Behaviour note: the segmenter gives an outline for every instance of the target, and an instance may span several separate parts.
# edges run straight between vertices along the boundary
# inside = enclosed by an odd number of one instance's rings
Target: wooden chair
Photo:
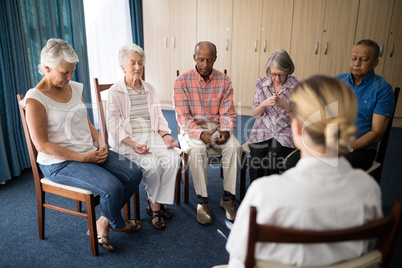
[[[101,92],[109,89],[113,84],[99,84],[98,79],[94,77],[94,84],[96,99],[98,113],[98,117],[99,125],[101,136],[105,142],[105,143],[109,145],[108,138],[105,115],[106,107],[106,100],[102,100],[101,96]],[[133,196],[133,207],[134,219],[140,219],[140,212],[139,191],[138,187]],[[129,201],[124,208],[124,216],[126,220],[131,219],[130,205]]]
[[[185,204],[187,204],[189,199],[189,171],[188,166],[189,168],[188,159],[188,154],[187,154],[183,152],[181,156],[182,158],[181,166],[183,179],[184,189],[184,200]],[[220,164],[221,162],[221,157],[220,153],[211,148],[208,148],[209,157],[208,164]],[[223,178],[223,170],[221,166],[220,169],[220,177]],[[176,190],[178,187],[178,191],[180,194],[180,181],[177,185],[176,183]],[[179,124],[178,127],[178,137],[180,137],[181,130]],[[179,70],[176,71],[177,76],[177,78],[180,74]],[[227,70],[225,68],[224,73],[227,74]],[[180,203],[175,202],[178,204]],[[179,199],[180,201],[180,196]]]
[[[98,252],[97,234],[96,225],[95,208],[99,203],[99,196],[94,196],[93,192],[81,188],[73,187],[61,184],[55,183],[43,176],[36,161],[37,155],[37,151],[31,139],[25,116],[25,109],[19,104],[19,109],[24,131],[26,143],[28,148],[31,165],[35,184],[37,205],[39,239],[44,239],[45,225],[45,208],[47,208],[55,210],[84,218],[88,220],[88,225],[91,249],[92,255],[97,256]],[[45,202],[46,193],[50,193],[56,195],[76,200],[77,204],[77,211],[73,210]],[[86,213],[81,211],[82,202],[86,202]],[[23,95],[19,94],[17,96],[18,104],[23,99]]]
[[[103,100],[101,96],[101,92],[109,89],[113,84],[99,84],[98,78],[94,78],[94,83],[96,99],[98,109],[99,125],[101,134],[107,144],[108,144],[108,138],[105,115],[106,116],[105,110],[106,112],[106,100]],[[135,220],[140,218],[139,197],[139,190],[137,190],[133,197],[134,215]],[[180,190],[181,172],[180,168],[176,176],[175,196],[175,200],[176,204],[180,204]],[[128,206],[128,211],[125,210],[125,217],[130,217],[130,211]]]
[[[389,121],[387,128],[382,139],[379,143],[376,159],[373,163],[372,165],[366,172],[373,176],[375,180],[379,183],[380,183],[382,172],[383,165],[389,138],[392,126],[394,116],[398,99],[399,95],[400,89],[399,87],[396,87],[394,91],[395,105],[394,112],[393,110],[392,116]]]
[[[328,267],[368,267],[363,265],[357,266],[356,263],[375,261],[381,262],[381,267],[388,267],[402,224],[402,202],[399,200],[394,203],[391,214],[381,219],[375,220],[360,226],[345,229],[328,231],[301,230],[288,228],[283,228],[271,225],[262,224],[256,223],[257,215],[256,207],[250,207],[249,229],[249,233],[245,263],[246,268],[254,267],[256,263],[255,256],[255,244],[258,242],[273,243],[300,243],[304,244],[319,243],[327,243],[347,241],[365,240],[377,238],[382,238],[379,245],[378,249],[368,253],[358,258],[329,266]],[[295,267],[293,266],[280,266],[283,267]],[[266,261],[260,261],[263,263]]]

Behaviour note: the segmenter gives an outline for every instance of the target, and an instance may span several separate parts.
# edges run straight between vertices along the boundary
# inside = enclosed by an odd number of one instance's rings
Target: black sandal
[[[165,229],[166,225],[166,224],[161,214],[160,210],[158,211],[154,211],[153,210],[151,218],[152,217],[151,221],[153,226],[158,229],[162,230]]]
[[[173,217],[173,213],[166,205],[162,204],[160,204],[160,208],[161,216],[167,219]],[[149,205],[146,208],[146,212],[148,215],[152,217],[152,211],[149,199],[148,201]]]

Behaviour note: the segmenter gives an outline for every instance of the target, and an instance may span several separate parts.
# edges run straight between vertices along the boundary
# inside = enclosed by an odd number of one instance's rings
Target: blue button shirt
[[[356,138],[359,138],[368,132],[371,131],[373,114],[383,115],[391,118],[395,103],[392,87],[385,79],[380,76],[376,75],[373,70],[370,74],[363,78],[360,84],[356,85],[353,83],[353,79],[351,73],[340,74],[334,77],[346,83],[356,94],[358,103],[358,113],[356,121],[356,125],[358,128],[358,132]],[[369,149],[376,149],[378,145],[374,144],[366,148]]]

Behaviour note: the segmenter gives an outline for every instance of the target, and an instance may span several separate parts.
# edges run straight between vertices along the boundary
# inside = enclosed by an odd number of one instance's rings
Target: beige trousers
[[[187,134],[183,133],[179,135],[179,140],[182,151],[189,155],[189,163],[196,193],[204,197],[208,197],[207,185],[208,183],[207,172],[209,155],[218,154],[222,155],[221,164],[223,171],[223,190],[235,195],[237,178],[241,159],[242,149],[236,137],[232,134],[225,144],[211,147],[199,139],[190,138]],[[199,126],[206,130],[210,130],[220,125],[215,123],[208,123]]]

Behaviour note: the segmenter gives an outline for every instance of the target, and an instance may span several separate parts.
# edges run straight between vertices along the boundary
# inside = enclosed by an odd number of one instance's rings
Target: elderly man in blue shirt
[[[342,152],[352,165],[353,167],[367,170],[372,165],[376,155],[377,143],[382,139],[392,114],[395,104],[393,92],[391,85],[384,80],[381,76],[375,74],[374,70],[379,62],[379,47],[377,43],[371,40],[362,40],[354,45],[350,62],[350,73],[341,74],[334,77],[343,81],[355,92],[358,102],[358,115],[356,121],[356,125],[358,128],[358,133],[355,141],[348,151]]]

